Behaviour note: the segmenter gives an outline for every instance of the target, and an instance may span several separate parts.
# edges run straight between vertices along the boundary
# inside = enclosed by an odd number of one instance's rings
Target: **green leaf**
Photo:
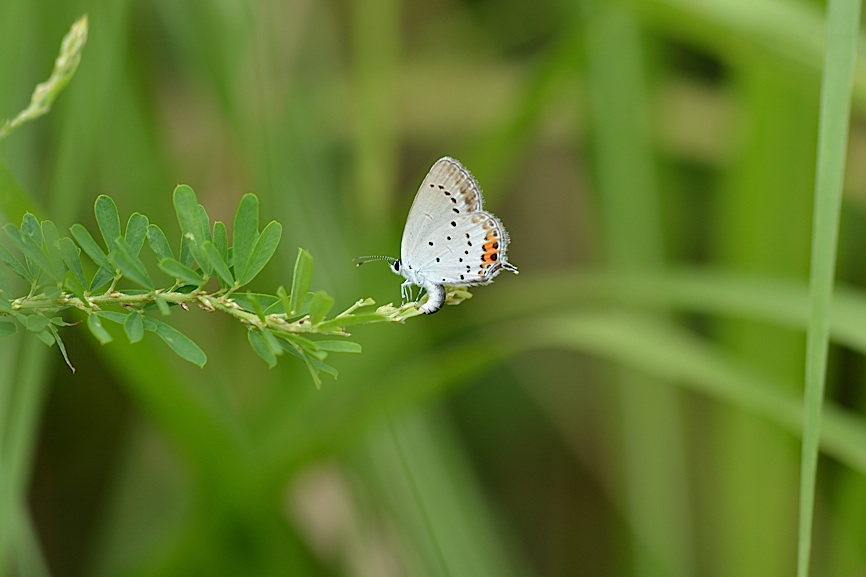
[[[325,331],[339,328],[351,325],[375,323],[376,322],[382,322],[386,317],[380,313],[374,312],[355,314],[344,317],[336,317],[323,322],[318,326],[319,330]]]
[[[112,273],[112,278],[115,269],[108,259],[105,253],[93,238],[89,231],[83,225],[75,223],[70,228],[70,232],[77,243],[96,265],[108,272]]]
[[[149,221],[147,217],[135,211],[130,217],[127,224],[125,235],[125,239],[132,255],[138,256],[143,246],[147,233]]]
[[[319,350],[344,353],[362,353],[362,348],[360,344],[352,341],[336,340],[325,340],[321,341],[314,341]]]
[[[112,254],[113,260],[124,276],[149,290],[153,290],[155,286],[146,268],[140,259],[123,237],[119,237],[114,240],[115,248]]]
[[[280,345],[282,350],[288,352],[300,360],[304,360],[306,354],[303,349],[297,346],[291,342],[280,338],[278,341]],[[286,335],[280,335],[283,337]]]
[[[167,274],[172,277],[183,283],[199,286],[203,284],[205,280],[200,274],[182,263],[174,259],[168,258],[160,261],[158,267]]]
[[[282,340],[293,343],[297,349],[305,352],[306,353],[318,352],[316,343],[310,339],[298,334],[290,333],[280,333],[279,336]]]
[[[173,201],[176,213],[183,237],[194,260],[198,262],[205,274],[210,275],[212,270],[208,268],[202,245],[207,239],[209,231],[209,225],[202,226],[202,215],[194,192],[188,185],[180,185],[175,188],[173,196]]]
[[[14,310],[9,300],[2,294],[0,294],[0,312],[10,314],[14,314]]]
[[[202,204],[197,204],[196,209],[196,217],[198,221],[198,228],[202,233],[202,240],[198,242],[200,245],[207,241],[213,241],[213,237],[211,231],[210,220],[205,208]]]
[[[182,232],[195,232],[197,227],[196,214],[198,203],[195,193],[191,187],[187,185],[177,185],[173,193],[173,202],[179,224]]]
[[[257,197],[252,194],[245,194],[238,205],[233,224],[233,239],[232,243],[235,274],[240,279],[247,279],[246,272],[255,246],[259,236],[258,228],[259,224],[259,205]],[[241,286],[246,283],[241,282]]]
[[[26,237],[32,239],[34,246],[41,249],[43,241],[42,233],[42,229],[38,219],[31,213],[26,213],[22,219],[20,230],[21,234]]]
[[[269,368],[273,368],[277,363],[277,356],[271,345],[260,330],[254,329],[250,329],[247,334],[249,343],[256,354],[265,361]]]
[[[276,296],[278,297],[283,309],[281,312],[286,313],[290,312],[290,301],[289,296],[284,286],[280,285],[276,291]],[[277,312],[276,310],[272,312]]]
[[[334,298],[329,295],[324,291],[318,291],[313,293],[309,308],[310,322],[314,324],[320,323],[331,309],[334,303]]]
[[[142,340],[144,331],[144,325],[141,313],[132,312],[127,314],[123,324],[124,330],[131,344],[132,343],[136,343]]]
[[[315,384],[317,389],[321,388],[322,382],[321,378],[319,375],[319,370],[313,361],[319,361],[311,357],[307,354],[303,354],[303,359],[313,380]]]
[[[165,323],[156,319],[149,317],[143,317],[144,326],[145,330],[154,332],[180,357],[200,367],[204,366],[207,361],[206,353],[193,341],[188,337],[176,329]]]
[[[62,340],[58,331],[53,326],[49,326],[48,329],[59,349],[63,357],[65,362],[72,372],[75,373],[76,369],[72,364],[70,360],[65,346]]]
[[[318,359],[314,357],[310,357],[309,360],[311,364],[315,367],[317,371],[320,371],[330,375],[331,376],[336,379],[338,377],[338,373],[337,369]]]
[[[114,279],[114,273],[112,273],[107,269],[99,268],[90,283],[89,292],[94,293]]]
[[[45,329],[48,325],[50,321],[48,318],[40,314],[31,314],[23,316],[24,323],[27,330],[34,332],[39,332]]]
[[[76,281],[83,289],[88,283],[80,257],[81,249],[75,244],[73,240],[68,237],[63,237],[60,241],[60,249],[63,260],[68,270]]]
[[[88,328],[101,344],[104,345],[111,342],[113,339],[109,333],[105,330],[97,313],[88,314],[87,324]]]
[[[53,334],[54,331],[49,327],[47,327],[41,331],[34,333],[36,337],[40,339],[43,343],[50,347],[55,344],[55,340]]]
[[[114,249],[115,243],[115,239],[121,236],[121,225],[117,205],[111,197],[104,195],[99,195],[95,202],[94,209],[96,220],[106,246],[110,252]]]
[[[51,300],[55,300],[60,298],[62,294],[62,290],[60,286],[55,285],[52,285],[44,287],[43,292],[46,298]]]
[[[122,325],[125,323],[128,313],[123,313],[112,311],[100,311],[96,313],[101,319],[108,320],[117,324]]]
[[[247,266],[240,280],[241,286],[249,283],[257,276],[273,256],[278,246],[282,232],[282,226],[275,221],[271,221],[265,228],[258,238]]]
[[[222,258],[227,264],[230,264],[229,257],[229,251],[226,225],[221,221],[215,221],[213,228],[213,242]]]
[[[291,292],[289,296],[291,310],[286,313],[295,313],[298,309],[299,305],[308,292],[311,283],[313,262],[312,255],[300,247],[294,268]]]
[[[154,301],[158,309],[163,316],[169,316],[171,313],[171,309],[169,304],[158,294],[154,294]]]
[[[0,319],[0,337],[13,335],[17,333],[18,329],[17,324],[13,322]]]
[[[34,266],[42,273],[51,276],[53,280],[60,280],[53,278],[53,268],[46,255],[42,250],[42,235],[41,230],[36,223],[36,229],[32,226],[25,226],[35,221],[35,217],[28,213],[25,216],[22,222],[22,227],[20,230],[9,222],[4,228],[7,234],[16,246],[25,256],[30,266],[29,267],[32,271]],[[33,277],[38,278],[38,273]]]
[[[57,282],[61,282],[65,275],[66,271],[66,267],[63,261],[61,243],[59,235],[55,224],[49,220],[45,220],[41,223],[44,246],[41,248],[47,258],[50,268],[50,272],[49,276]]]
[[[78,281],[71,271],[67,273],[64,284],[65,289],[70,292],[76,297],[83,302],[85,302],[85,286],[78,282]]]
[[[31,274],[19,260],[2,244],[0,244],[0,259],[10,270],[29,284],[34,280]],[[14,225],[6,225],[10,227]]]
[[[249,308],[245,310],[252,310],[263,324],[266,320],[266,315],[264,310],[259,300],[256,295],[251,293],[247,293],[246,298]]]
[[[158,261],[169,259],[174,259],[174,254],[164,232],[156,224],[149,224],[147,228],[147,238],[149,246],[156,256]]]
[[[234,286],[234,280],[228,265],[223,258],[219,250],[212,241],[206,241],[203,245],[204,252],[213,271],[215,271],[219,279],[224,287],[230,287]]]
[[[178,260],[186,266],[192,268],[195,263],[195,257],[190,247],[191,241],[186,236],[182,236],[180,246]]]
[[[270,330],[264,329],[261,333],[268,345],[277,357],[282,354],[283,350],[279,340]]]

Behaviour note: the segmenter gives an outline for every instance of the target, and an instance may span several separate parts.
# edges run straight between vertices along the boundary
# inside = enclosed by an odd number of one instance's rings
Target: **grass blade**
[[[806,367],[804,400],[797,572],[798,577],[807,577],[809,570],[816,484],[817,463],[820,441],[831,315],[842,193],[845,168],[852,89],[860,20],[860,0],[829,0],[827,11],[827,44],[822,82],[819,134],[815,188],[810,279],[810,317],[807,335]]]

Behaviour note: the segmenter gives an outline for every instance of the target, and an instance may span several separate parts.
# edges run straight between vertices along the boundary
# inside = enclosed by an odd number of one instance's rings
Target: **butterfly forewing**
[[[419,253],[425,256],[428,239],[431,233],[449,222],[454,217],[480,211],[482,207],[482,197],[480,188],[470,173],[457,161],[449,157],[445,157],[436,162],[432,167],[420,187],[410,210],[404,230],[401,246],[401,257],[404,263],[412,263],[419,258]]]

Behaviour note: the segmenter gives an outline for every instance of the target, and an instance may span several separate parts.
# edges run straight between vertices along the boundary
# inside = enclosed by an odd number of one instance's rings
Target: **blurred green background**
[[[61,39],[74,19],[88,13],[91,32],[78,73],[49,114],[0,143],[0,162],[41,211],[62,229],[77,221],[93,227],[92,204],[99,193],[114,196],[124,219],[135,210],[177,234],[170,195],[176,183],[190,183],[213,218],[229,222],[242,193],[255,192],[262,201],[262,218],[284,224],[282,248],[252,289],[268,292],[288,283],[299,245],[316,258],[313,287],[334,294],[339,309],[369,295],[382,304],[399,299],[399,281],[384,266],[352,267],[352,256],[398,253],[402,226],[416,189],[434,160],[451,154],[471,169],[485,190],[486,207],[501,217],[513,238],[509,253],[521,276],[504,275],[461,305],[399,325],[360,327],[352,332],[364,353],[333,358],[341,376],[316,390],[302,364],[287,356],[271,371],[248,347],[243,326],[203,311],[175,312],[170,320],[208,352],[204,370],[185,363],[154,339],[99,346],[81,326],[63,332],[76,372],[71,375],[57,351],[22,333],[0,341],[0,570],[11,576],[280,575],[309,576],[780,576],[794,573],[808,266],[823,36],[823,4],[806,0],[464,1],[177,0],[3,0],[0,4],[0,117],[13,117],[49,72]],[[833,328],[824,451],[819,470],[813,567],[815,575],[866,576],[866,293],[863,261],[866,185],[866,65],[862,61],[856,79],[839,255],[839,294]]]

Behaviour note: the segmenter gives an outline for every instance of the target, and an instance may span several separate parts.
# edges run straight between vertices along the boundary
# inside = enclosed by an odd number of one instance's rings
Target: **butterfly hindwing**
[[[467,214],[455,215],[426,234],[419,242],[428,249],[418,251],[418,255],[412,255],[414,260],[405,261],[403,266],[411,266],[416,275],[436,284],[451,285],[470,285],[487,284],[500,272],[506,262],[506,251],[508,243],[507,233],[498,218],[485,211],[478,211]]]

